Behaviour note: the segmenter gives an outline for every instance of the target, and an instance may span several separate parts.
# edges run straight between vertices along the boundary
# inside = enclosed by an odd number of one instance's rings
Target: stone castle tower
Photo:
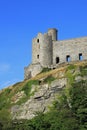
[[[44,35],[40,33],[39,33],[37,37],[33,39],[32,46],[32,64],[38,63],[42,64],[40,65],[44,67],[51,65],[52,65],[52,56],[53,58],[52,49],[52,42],[57,40],[57,30],[55,29],[49,29],[47,34],[46,32]]]
[[[48,32],[43,34],[42,33],[38,33],[37,37],[32,40],[32,63],[27,67],[25,67],[25,77],[23,78],[27,79],[31,77],[33,77],[37,74],[40,73],[43,68],[47,67],[51,68],[55,66],[56,67],[61,63],[63,63],[73,61],[83,60],[87,60],[87,37],[71,39],[69,40],[58,41],[57,38],[57,34],[58,36],[57,31],[58,33],[57,29],[53,28],[52,29],[48,29]]]

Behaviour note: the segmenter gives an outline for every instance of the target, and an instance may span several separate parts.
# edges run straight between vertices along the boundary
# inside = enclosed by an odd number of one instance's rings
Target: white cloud
[[[0,63],[0,72],[8,72],[10,69],[10,64],[6,63]]]

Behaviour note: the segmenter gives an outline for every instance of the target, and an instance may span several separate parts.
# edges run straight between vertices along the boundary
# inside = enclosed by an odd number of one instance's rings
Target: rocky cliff
[[[30,119],[34,117],[38,111],[40,112],[44,112],[44,113],[48,112],[53,104],[53,103],[59,96],[61,92],[69,87],[70,87],[73,82],[78,82],[81,80],[87,80],[87,61],[82,61],[84,62],[77,62],[68,64],[64,64],[60,65],[57,69],[50,70],[46,68],[39,74],[35,77],[31,79],[23,81],[23,82],[16,83],[16,84],[5,89],[0,92],[0,120],[3,119],[11,118],[12,119]],[[68,102],[69,106],[70,105],[69,103],[69,99]],[[6,115],[8,115],[9,114],[8,118]],[[5,115],[2,114],[4,113]]]

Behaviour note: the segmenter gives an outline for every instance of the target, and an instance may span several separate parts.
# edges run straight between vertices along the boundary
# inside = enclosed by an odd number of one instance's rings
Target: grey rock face
[[[35,116],[36,112],[41,111],[39,112],[44,112],[44,113],[48,111],[49,111],[49,106],[53,104],[51,103],[56,99],[56,95],[64,88],[67,82],[67,79],[65,78],[57,80],[56,80],[51,83],[50,85],[48,84],[41,85],[35,86],[33,84],[31,92],[32,91],[33,91],[37,88],[36,92],[35,92],[34,96],[31,96],[29,100],[23,104],[19,106],[20,105],[13,106],[11,110],[11,112],[13,119],[31,119]]]
[[[38,63],[36,64],[32,64],[27,67],[25,67],[25,70],[24,79],[28,79],[35,76],[36,75],[42,71],[42,66]]]

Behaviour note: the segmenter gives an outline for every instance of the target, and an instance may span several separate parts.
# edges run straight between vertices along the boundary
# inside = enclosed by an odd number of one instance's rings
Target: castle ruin
[[[54,67],[56,68],[59,64],[73,61],[78,61],[87,60],[87,37],[78,38],[67,40],[58,41],[58,37],[57,39],[58,33],[57,35],[58,31],[58,30],[54,28],[50,29],[49,29],[47,33],[41,34],[43,33],[38,33],[37,37],[32,40],[32,62],[29,66],[25,67],[24,72],[25,70],[24,79],[28,79],[35,76],[37,74],[41,72],[43,68],[50,68]]]

